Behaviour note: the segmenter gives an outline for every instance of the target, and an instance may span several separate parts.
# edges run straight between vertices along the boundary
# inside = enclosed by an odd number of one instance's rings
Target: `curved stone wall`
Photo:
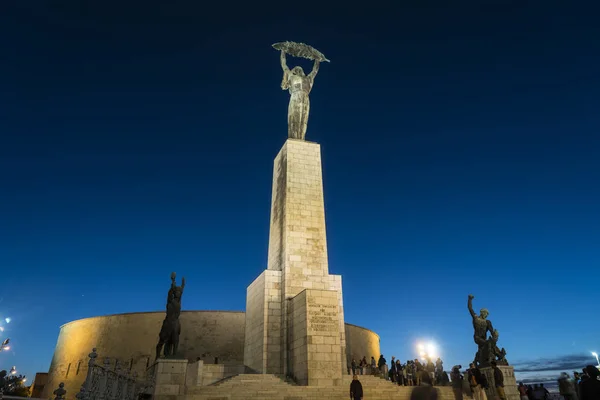
[[[85,379],[87,372],[88,355],[95,346],[98,356],[97,363],[103,363],[105,357],[110,358],[112,367],[118,359],[123,369],[128,368],[140,375],[144,374],[148,365],[153,362],[159,332],[165,315],[164,311],[156,312],[130,313],[87,318],[69,322],[61,327],[48,374],[48,383],[41,398],[48,398],[60,382],[64,382],[68,400],[72,399],[79,390]],[[179,352],[193,362],[199,358],[208,363],[214,363],[214,358],[218,357],[220,363],[243,364],[244,349],[245,313],[225,311],[182,311],[180,319],[182,327],[179,348]],[[379,356],[379,336],[370,330],[346,323],[347,357]]]
[[[345,324],[346,342],[346,354],[348,366],[350,366],[352,359],[355,359],[357,363],[365,356],[370,364],[370,358],[374,357],[377,361],[381,353],[380,352],[380,336],[368,329],[347,323]]]

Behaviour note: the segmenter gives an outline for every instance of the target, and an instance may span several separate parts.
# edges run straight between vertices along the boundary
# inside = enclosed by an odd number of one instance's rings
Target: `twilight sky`
[[[476,351],[466,301],[472,291],[475,308],[487,307],[511,362],[529,374],[592,362],[590,351],[599,350],[597,306],[600,280],[600,121],[598,28],[592,10],[553,6],[554,2],[480,1],[451,7],[432,2],[369,8],[333,5],[311,9],[296,2],[272,7],[231,3],[201,7],[198,1],[52,2],[8,0],[0,6],[0,212],[0,264],[3,268],[0,316],[12,318],[2,334],[12,340],[12,350],[0,354],[0,370],[14,365],[28,376],[48,369],[60,325],[78,318],[124,312],[163,310],[171,270],[187,278],[183,309],[244,310],[246,286],[266,267],[273,160],[286,138],[287,93],[280,89],[281,71],[273,42],[292,39],[312,44],[333,61],[322,66],[313,89],[307,139],[322,144],[330,272],[343,275],[346,321],[380,333],[384,355],[414,359],[417,340],[436,341],[447,366],[468,362]]]

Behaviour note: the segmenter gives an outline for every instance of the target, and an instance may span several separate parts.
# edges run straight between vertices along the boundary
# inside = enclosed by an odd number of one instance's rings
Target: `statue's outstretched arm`
[[[319,70],[320,61],[319,60],[315,60],[312,71],[310,73],[308,76],[311,81],[314,81],[314,79],[316,76]]]
[[[472,304],[473,295],[469,295],[468,302],[468,308],[470,313],[473,318],[476,318],[477,316],[473,309]]]
[[[286,53],[283,51],[281,51],[280,56],[281,66],[284,72],[285,73],[289,72],[289,69],[286,62]]]

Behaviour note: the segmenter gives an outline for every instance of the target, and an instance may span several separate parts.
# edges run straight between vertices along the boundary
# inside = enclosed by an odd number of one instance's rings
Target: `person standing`
[[[353,375],[353,379],[350,386],[350,399],[353,400],[362,400],[363,398],[363,390],[361,382],[358,380],[358,376],[357,375]]]
[[[400,386],[404,385],[403,372],[403,367],[400,360],[396,360],[396,381],[399,386]]]
[[[580,386],[579,386],[581,378],[580,375],[580,373],[576,371],[574,371],[573,374],[573,384],[575,388],[576,393],[579,399],[580,398],[581,398],[579,390]]]
[[[413,380],[414,372],[414,365],[413,363],[410,359],[406,364],[405,368],[407,379],[406,381],[408,386],[414,386],[414,378]]]
[[[497,367],[497,365],[496,361],[492,361],[491,364],[493,371],[494,381],[497,394],[500,400],[507,400],[506,397],[504,389],[504,379],[502,371]]]
[[[476,367],[474,363],[471,363],[468,372],[468,379],[469,385],[473,394],[474,400],[488,400],[484,390],[483,385],[484,380],[483,375],[480,370]]]
[[[584,369],[588,376],[588,379],[582,380],[580,384],[580,400],[596,400],[600,399],[600,382],[597,378],[600,376],[600,372],[595,366],[589,365]]]
[[[521,382],[522,383],[519,383],[518,389],[520,397],[521,400],[529,400],[529,397],[527,393],[528,390],[526,386]]]
[[[421,381],[421,385],[413,388],[411,393],[410,400],[438,400],[439,396],[437,388],[433,387],[433,383],[429,375],[424,374]]]
[[[389,380],[393,383],[397,382],[396,381],[396,369],[395,356],[392,356],[390,368],[389,367],[388,374]]]
[[[463,400],[463,377],[460,373],[460,369],[463,366],[457,365],[452,368],[451,374],[451,382],[455,400]]]
[[[435,373],[436,377],[434,383],[434,384],[441,385],[443,384],[443,379],[442,374],[444,373],[443,368],[443,364],[442,359],[438,357],[435,364]]]
[[[375,358],[372,355],[371,360],[371,374],[374,375],[376,374],[376,370],[377,366]]]
[[[421,363],[420,363],[418,359],[414,359],[414,374],[415,384],[416,386],[420,386],[421,382],[421,376],[423,371],[423,367]]]
[[[360,369],[360,374],[362,375],[366,375],[366,371],[368,364],[366,357],[367,356],[364,356],[360,363],[361,371]]]
[[[560,395],[562,395],[565,400],[578,400],[577,392],[573,383],[569,376],[566,372],[562,372],[558,381]]]
[[[387,370],[387,362],[383,355],[383,354],[379,357],[378,364],[379,372],[383,379],[386,379],[387,377],[386,368]]]

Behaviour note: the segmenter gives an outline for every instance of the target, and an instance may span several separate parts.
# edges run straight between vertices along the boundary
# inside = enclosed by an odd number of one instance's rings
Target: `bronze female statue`
[[[310,107],[309,95],[314,84],[314,80],[319,70],[320,61],[328,61],[322,53],[312,47],[302,43],[288,42],[280,42],[272,46],[280,51],[280,60],[283,71],[283,77],[281,85],[282,90],[288,90],[290,94],[290,99],[288,109],[288,137],[294,139],[304,140],[306,134],[308,118]],[[303,69],[299,66],[294,67],[290,70],[287,65],[286,58],[286,54],[298,57],[303,57],[314,61],[313,69],[307,76]]]

